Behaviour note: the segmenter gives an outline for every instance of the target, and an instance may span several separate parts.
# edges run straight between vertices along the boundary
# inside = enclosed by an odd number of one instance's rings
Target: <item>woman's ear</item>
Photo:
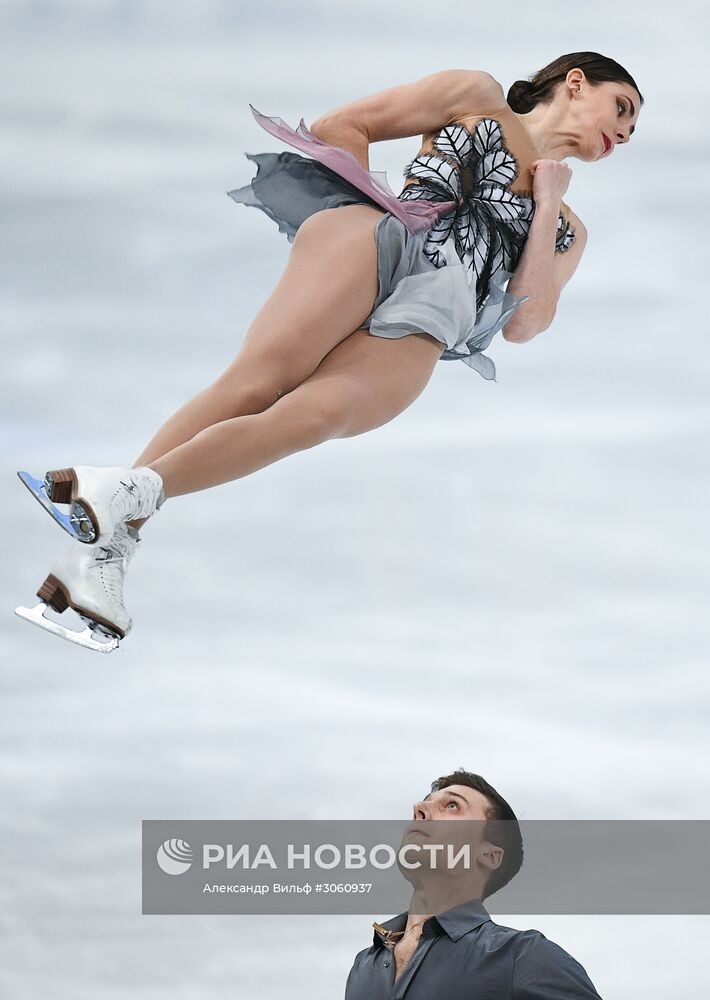
[[[578,68],[574,68],[568,72],[566,78],[566,86],[570,92],[570,96],[574,97],[576,93],[578,93],[583,83],[586,79],[584,72]]]

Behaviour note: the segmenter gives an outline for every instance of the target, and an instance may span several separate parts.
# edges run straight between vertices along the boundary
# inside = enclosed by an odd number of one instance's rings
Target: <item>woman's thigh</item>
[[[399,339],[386,339],[373,335],[364,327],[348,336],[325,357],[314,373],[295,390],[281,400],[279,405],[290,404],[313,416],[322,428],[323,439],[355,436],[374,429],[390,421],[409,406],[422,393],[445,346],[426,333],[411,334]]]
[[[384,213],[367,205],[353,205],[321,211],[306,219],[297,232],[284,274],[250,326],[239,354],[223,378],[267,379],[275,391],[289,392],[311,375],[330,351],[359,327],[372,310],[379,289],[377,249],[374,234],[376,226]]]

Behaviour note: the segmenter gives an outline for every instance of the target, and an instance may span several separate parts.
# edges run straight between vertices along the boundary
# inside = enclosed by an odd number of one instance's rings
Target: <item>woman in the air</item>
[[[23,481],[74,537],[69,551],[54,566],[37,593],[41,603],[23,616],[67,638],[101,649],[114,648],[132,625],[123,601],[123,576],[139,542],[137,528],[168,499],[211,488],[250,474],[282,458],[330,439],[361,434],[383,425],[405,410],[423,391],[438,360],[461,360],[487,379],[494,376],[493,362],[482,353],[498,330],[508,342],[524,343],[550,327],[562,289],[578,265],[587,240],[586,227],[563,201],[572,173],[564,160],[603,161],[632,137],[643,99],[632,76],[615,61],[592,51],[561,56],[526,81],[516,81],[507,92],[488,72],[450,69],[342,106],[295,130],[252,109],[259,124],[310,158],[288,151],[250,156],[259,169],[251,183],[228,194],[236,201],[263,209],[293,245],[283,277],[250,326],[238,355],[226,371],[169,419],[130,468],[75,467],[48,471],[43,483],[22,472]],[[369,143],[422,134],[422,150],[405,169],[405,188],[395,197],[383,174],[369,171]],[[89,625],[82,634],[49,621],[46,605],[60,612],[71,606]]]

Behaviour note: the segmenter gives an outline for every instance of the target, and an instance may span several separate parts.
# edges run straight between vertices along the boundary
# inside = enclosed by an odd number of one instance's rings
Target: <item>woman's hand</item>
[[[572,170],[564,163],[551,159],[540,159],[533,162],[530,168],[533,175],[533,198],[536,203],[546,202],[559,204],[567,189],[572,176]]]

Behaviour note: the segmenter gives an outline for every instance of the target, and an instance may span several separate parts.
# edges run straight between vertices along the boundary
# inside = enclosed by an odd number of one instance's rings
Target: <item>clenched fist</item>
[[[533,197],[536,203],[547,201],[557,203],[561,200],[567,189],[573,172],[565,163],[551,159],[540,159],[533,162],[530,169],[533,175]]]

